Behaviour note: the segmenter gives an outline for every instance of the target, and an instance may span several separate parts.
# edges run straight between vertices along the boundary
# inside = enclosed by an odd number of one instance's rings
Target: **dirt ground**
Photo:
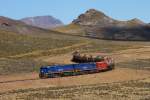
[[[113,58],[114,58],[116,63],[130,61],[138,59],[149,59],[150,57],[150,46],[143,46],[143,47],[135,49],[130,49],[124,50],[117,52],[119,51],[112,53],[106,53],[108,54],[100,52],[94,53],[88,53],[88,55],[94,55],[92,56],[100,55],[109,56]],[[35,60],[42,60],[50,63],[54,63],[54,65],[57,61],[57,64],[66,64],[70,63],[68,64],[74,63],[70,61],[71,57],[72,57],[72,53],[67,53],[69,54],[61,55],[53,57],[49,58],[51,57],[42,57]]]
[[[51,87],[66,86],[85,85],[103,83],[109,83],[126,81],[133,80],[137,80],[146,78],[150,77],[150,71],[143,70],[139,70],[124,68],[116,68],[115,70],[111,71],[93,74],[84,75],[78,76],[67,77],[48,79],[39,79],[38,77],[38,73],[19,74],[20,75],[14,74],[16,75],[10,75],[0,76],[0,93],[1,93],[14,90],[23,89],[36,88]],[[111,56],[115,59],[116,63],[120,62],[131,61],[135,59],[146,59],[150,58],[150,48],[149,46],[141,48],[135,49],[122,50],[124,51],[117,52],[110,54],[108,54],[106,55]],[[51,58],[47,57],[38,58],[37,60],[41,60],[52,63],[56,63],[56,61],[60,63],[60,64],[64,64],[73,63],[70,61],[71,57],[71,53],[68,54],[52,57]],[[94,55],[101,54],[105,55],[107,54],[99,53],[91,53]]]

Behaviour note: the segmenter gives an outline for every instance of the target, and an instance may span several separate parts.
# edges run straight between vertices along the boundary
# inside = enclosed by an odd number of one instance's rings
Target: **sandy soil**
[[[85,75],[68,77],[57,78],[49,79],[39,79],[38,77],[38,73],[34,73],[22,74],[16,75],[0,76],[0,92],[4,92],[13,90],[22,89],[34,88],[51,87],[62,86],[81,85],[95,84],[102,83],[108,83],[126,81],[133,80],[137,80],[145,78],[150,77],[150,72],[148,71],[143,70],[139,70],[123,68],[116,68],[115,70],[111,71],[94,74]],[[125,50],[111,54],[106,54],[108,55],[113,57],[114,58],[116,62],[120,62],[129,61],[137,59],[145,59],[150,58],[150,47],[142,47],[144,48],[135,49],[131,49]],[[73,63],[70,61],[71,57],[71,53],[67,54],[53,57],[50,58],[48,57],[44,57],[37,59],[39,60],[43,60],[52,63],[56,63],[56,61],[60,63],[60,64],[64,64]],[[92,53],[95,55],[100,54],[98,53]],[[103,55],[107,55],[105,54],[103,54]]]

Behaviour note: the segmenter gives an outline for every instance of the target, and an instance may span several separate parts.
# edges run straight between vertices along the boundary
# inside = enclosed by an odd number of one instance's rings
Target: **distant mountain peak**
[[[146,24],[144,22],[137,18],[135,18],[128,21],[138,24]]]
[[[111,23],[114,21],[113,19],[107,16],[102,12],[94,9],[90,9],[88,10],[83,14],[82,14],[76,19],[71,23],[82,25],[100,25],[104,24]]]
[[[61,21],[49,15],[44,15],[46,16],[38,16],[32,17],[28,17],[21,19],[21,21],[29,25],[30,25],[42,28],[48,29],[59,26],[62,26],[63,24]]]
[[[93,15],[98,14],[104,17],[106,16],[104,13],[95,9],[90,9],[86,11],[85,14]]]

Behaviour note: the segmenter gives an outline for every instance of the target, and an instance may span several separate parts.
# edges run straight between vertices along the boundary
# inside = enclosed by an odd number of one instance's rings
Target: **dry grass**
[[[58,27],[52,30],[54,30],[59,32],[66,33],[71,35],[75,35],[84,36],[85,34],[84,30],[78,25],[73,24],[69,24],[69,25]]]
[[[78,39],[70,36],[58,35],[53,35],[53,34],[48,37],[34,37],[27,35],[23,35],[9,32],[1,31],[0,34],[0,57],[4,57],[16,55],[20,54],[27,53],[34,51],[47,50],[58,48],[75,44],[79,44],[77,43],[82,42]],[[51,36],[53,37],[50,37]]]
[[[150,83],[148,82],[144,82],[145,79],[142,80],[132,81],[123,82],[119,83],[100,84],[99,84],[84,86],[79,86],[63,87],[59,87],[43,88],[37,89],[19,90],[6,93],[0,94],[0,99],[3,100],[1,99],[9,100],[11,97],[11,100],[19,99],[28,100],[86,100],[84,99],[91,100],[149,100],[150,98]],[[149,79],[150,81],[150,78],[148,78]]]
[[[149,45],[149,42],[136,42],[118,41],[100,40],[84,38],[76,36],[60,36],[54,38],[53,40],[49,39],[49,37],[46,39],[42,37],[43,38],[28,37],[27,35],[26,37],[22,36],[18,37],[18,40],[16,36],[17,35],[13,36],[15,34],[11,33],[9,34],[13,34],[9,36],[11,37],[3,36],[7,39],[4,41],[3,39],[4,44],[0,44],[1,45],[8,45],[6,46],[5,46],[0,49],[0,53],[2,58],[0,60],[0,70],[1,74],[15,73],[20,73],[24,71],[26,72],[30,72],[37,71],[41,65],[53,64],[41,61],[35,61],[34,59],[36,58],[45,56],[50,57],[58,55],[72,52],[76,50],[80,50],[80,51],[85,53],[92,52],[106,52],[104,53],[118,52],[118,51],[127,49],[132,48],[139,48],[144,45],[146,46]],[[25,43],[27,43],[27,45],[22,45]],[[8,39],[9,41],[6,40]],[[15,68],[15,72],[14,70]]]
[[[40,67],[43,65],[47,65],[47,63],[45,62],[40,61],[36,61],[32,59],[28,58],[29,59],[23,58],[19,59],[15,59],[3,58],[4,59],[0,59],[0,75],[4,75],[8,74],[12,75],[11,74],[19,73],[17,74],[23,73],[27,73],[36,71],[38,72]]]
[[[127,62],[121,62],[116,65],[116,66],[126,68],[138,69],[143,70],[150,70],[150,59],[140,59],[138,60],[134,60]]]

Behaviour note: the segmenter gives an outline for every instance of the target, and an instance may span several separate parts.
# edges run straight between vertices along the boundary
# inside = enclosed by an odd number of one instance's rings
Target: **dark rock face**
[[[21,19],[21,21],[29,25],[30,25],[42,28],[48,29],[53,28],[58,26],[62,26],[63,24],[61,21],[51,16],[38,16],[34,17],[29,17]]]
[[[146,40],[150,40],[150,26],[147,24],[136,18],[131,20],[125,21],[119,21],[111,18],[107,16],[103,13],[94,9],[91,9],[82,14],[76,19],[72,22],[73,24],[80,25],[84,30],[87,36],[97,38],[105,39],[122,40],[139,40],[143,41]]]

